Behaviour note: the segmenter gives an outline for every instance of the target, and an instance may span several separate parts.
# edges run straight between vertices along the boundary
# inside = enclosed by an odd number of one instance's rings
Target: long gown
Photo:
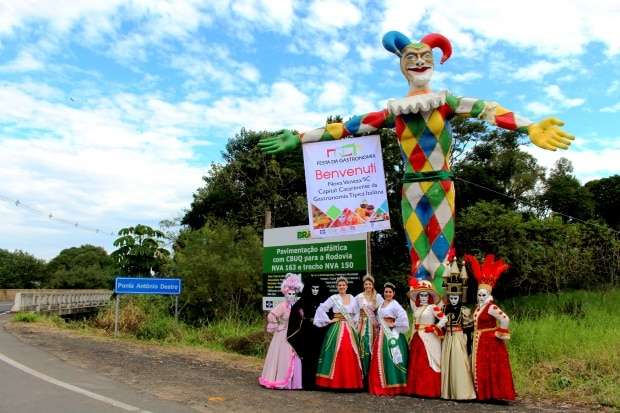
[[[301,389],[302,385],[302,378],[301,361],[287,340],[287,330],[289,317],[291,309],[291,304],[287,301],[283,301],[270,312],[267,317],[268,319],[267,331],[274,333],[273,337],[269,346],[262,373],[259,379],[259,383],[266,388],[281,389]]]
[[[503,336],[509,338],[508,324],[510,318],[490,299],[481,306],[477,306],[474,315],[474,333],[472,355],[472,367],[476,392],[478,400],[514,400],[516,396],[507,348],[505,342],[496,336]]]
[[[364,293],[361,293],[356,296],[356,299],[360,308],[360,316],[358,326],[359,340],[359,347],[360,359],[362,364],[363,376],[368,377],[374,338],[378,330],[378,326],[376,314],[377,309],[383,302],[383,297],[377,293],[375,293],[375,301],[368,300]]]
[[[330,322],[327,312],[333,309],[334,317],[338,321],[331,324],[325,336],[318,363],[316,383],[319,387],[338,389],[363,389],[362,365],[360,361],[355,326],[359,318],[359,305],[353,296],[347,294],[349,302],[346,306],[339,294],[332,296],[319,306],[315,315],[314,324],[319,327],[327,326]]]
[[[311,390],[315,388],[316,374],[318,362],[323,341],[327,328],[320,328],[314,325],[313,322],[317,308],[329,295],[328,290],[322,280],[312,280],[306,284],[299,300],[292,307],[289,320],[287,335],[288,341],[301,359],[302,365],[302,385],[304,390]],[[310,293],[313,286],[319,287],[319,293],[315,296]]]
[[[449,303],[445,310],[447,320],[445,336],[443,340],[441,360],[441,397],[445,399],[462,400],[476,399],[476,395],[473,384],[469,358],[467,350],[467,336],[463,330],[471,331],[472,323],[472,315],[469,309],[461,305],[453,306]]]
[[[408,351],[407,341],[404,335],[409,330],[409,320],[406,312],[397,301],[392,300],[385,307],[381,305],[378,310],[378,317],[381,327],[374,341],[369,380],[369,392],[374,395],[382,395],[391,396],[405,393],[407,384],[407,373]],[[388,327],[384,318],[391,318],[395,320],[393,328]]]
[[[410,395],[433,398],[439,397],[441,393],[441,338],[441,329],[447,320],[440,307],[434,304],[422,305],[418,306],[410,300],[415,319],[414,330],[410,342],[408,373],[408,380],[406,393]],[[431,327],[434,332],[425,332],[426,327]]]

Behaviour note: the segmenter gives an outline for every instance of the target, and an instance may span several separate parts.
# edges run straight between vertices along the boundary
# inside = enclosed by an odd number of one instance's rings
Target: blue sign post
[[[175,295],[175,319],[178,320],[178,297],[181,292],[181,279],[175,278],[147,278],[125,277],[117,277],[115,280],[116,305],[115,312],[115,336],[118,336],[118,324],[119,302],[121,294],[146,294],[171,295]]]

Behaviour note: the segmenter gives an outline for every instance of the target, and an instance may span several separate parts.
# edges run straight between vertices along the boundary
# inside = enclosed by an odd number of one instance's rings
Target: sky
[[[434,90],[448,89],[453,94],[493,100],[534,121],[552,115],[566,121],[565,129],[577,137],[569,151],[547,152],[531,145],[524,148],[549,169],[562,155],[572,161],[575,175],[583,182],[620,173],[620,1],[564,0],[510,2],[399,0],[380,1],[328,0],[321,1],[219,0],[66,0],[62,2],[43,0],[0,0],[0,248],[26,251],[48,260],[65,248],[87,244],[99,245],[111,251],[117,229],[141,223],[157,227],[161,220],[182,217],[213,162],[219,162],[227,140],[244,128],[263,131],[290,128],[302,131],[322,126],[328,115],[350,116],[384,108],[388,99],[405,96],[408,87],[399,70],[399,59],[382,48],[380,39],[388,30],[398,30],[416,40],[431,32],[441,33],[452,41],[453,57],[435,71],[432,84]]]

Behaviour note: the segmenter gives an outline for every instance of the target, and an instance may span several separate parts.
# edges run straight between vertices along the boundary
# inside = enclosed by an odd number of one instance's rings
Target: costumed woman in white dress
[[[372,395],[391,396],[405,393],[407,382],[407,373],[408,351],[407,341],[404,335],[409,330],[409,323],[406,311],[394,298],[395,290],[395,285],[388,282],[384,284],[384,302],[379,307],[377,317],[379,321],[380,328],[374,342],[369,379],[369,391]]]
[[[289,273],[282,283],[281,290],[286,299],[274,308],[268,315],[267,332],[274,332],[266,357],[262,373],[259,379],[259,383],[266,388],[279,389],[302,389],[302,365],[300,359],[287,340],[287,334],[288,322],[292,305],[296,302],[296,294],[302,291],[303,285],[300,275]]]
[[[363,279],[364,292],[359,293],[356,297],[360,310],[360,316],[358,326],[358,331],[360,340],[359,345],[360,358],[364,377],[367,378],[369,370],[374,338],[379,328],[376,315],[377,309],[383,302],[383,298],[376,291],[374,285],[375,281],[372,276],[366,275]]]
[[[354,390],[363,388],[362,368],[359,356],[357,333],[356,328],[359,317],[359,308],[357,300],[351,295],[347,293],[348,282],[345,277],[340,277],[336,282],[338,293],[329,297],[325,302],[320,305],[315,314],[314,323],[317,327],[330,326],[325,336],[318,363],[316,385],[325,388]],[[330,320],[328,313],[331,309],[335,316]]]

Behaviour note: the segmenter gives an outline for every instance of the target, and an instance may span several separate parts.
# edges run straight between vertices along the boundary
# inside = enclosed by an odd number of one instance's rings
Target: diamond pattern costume
[[[455,115],[486,120],[495,125],[512,130],[522,130],[532,123],[495,103],[469,98],[457,97],[444,92],[413,96],[395,101],[390,101],[387,109],[354,117],[345,123],[333,123],[301,135],[302,143],[339,139],[375,132],[382,128],[395,128],[405,167],[401,203],[403,223],[405,229],[410,257],[411,273],[418,279],[434,280],[436,289],[441,290],[442,275],[445,268],[443,264],[453,243],[455,229],[455,192],[450,169],[450,159],[453,140],[449,122]],[[417,113],[399,113],[406,107],[428,108]]]

